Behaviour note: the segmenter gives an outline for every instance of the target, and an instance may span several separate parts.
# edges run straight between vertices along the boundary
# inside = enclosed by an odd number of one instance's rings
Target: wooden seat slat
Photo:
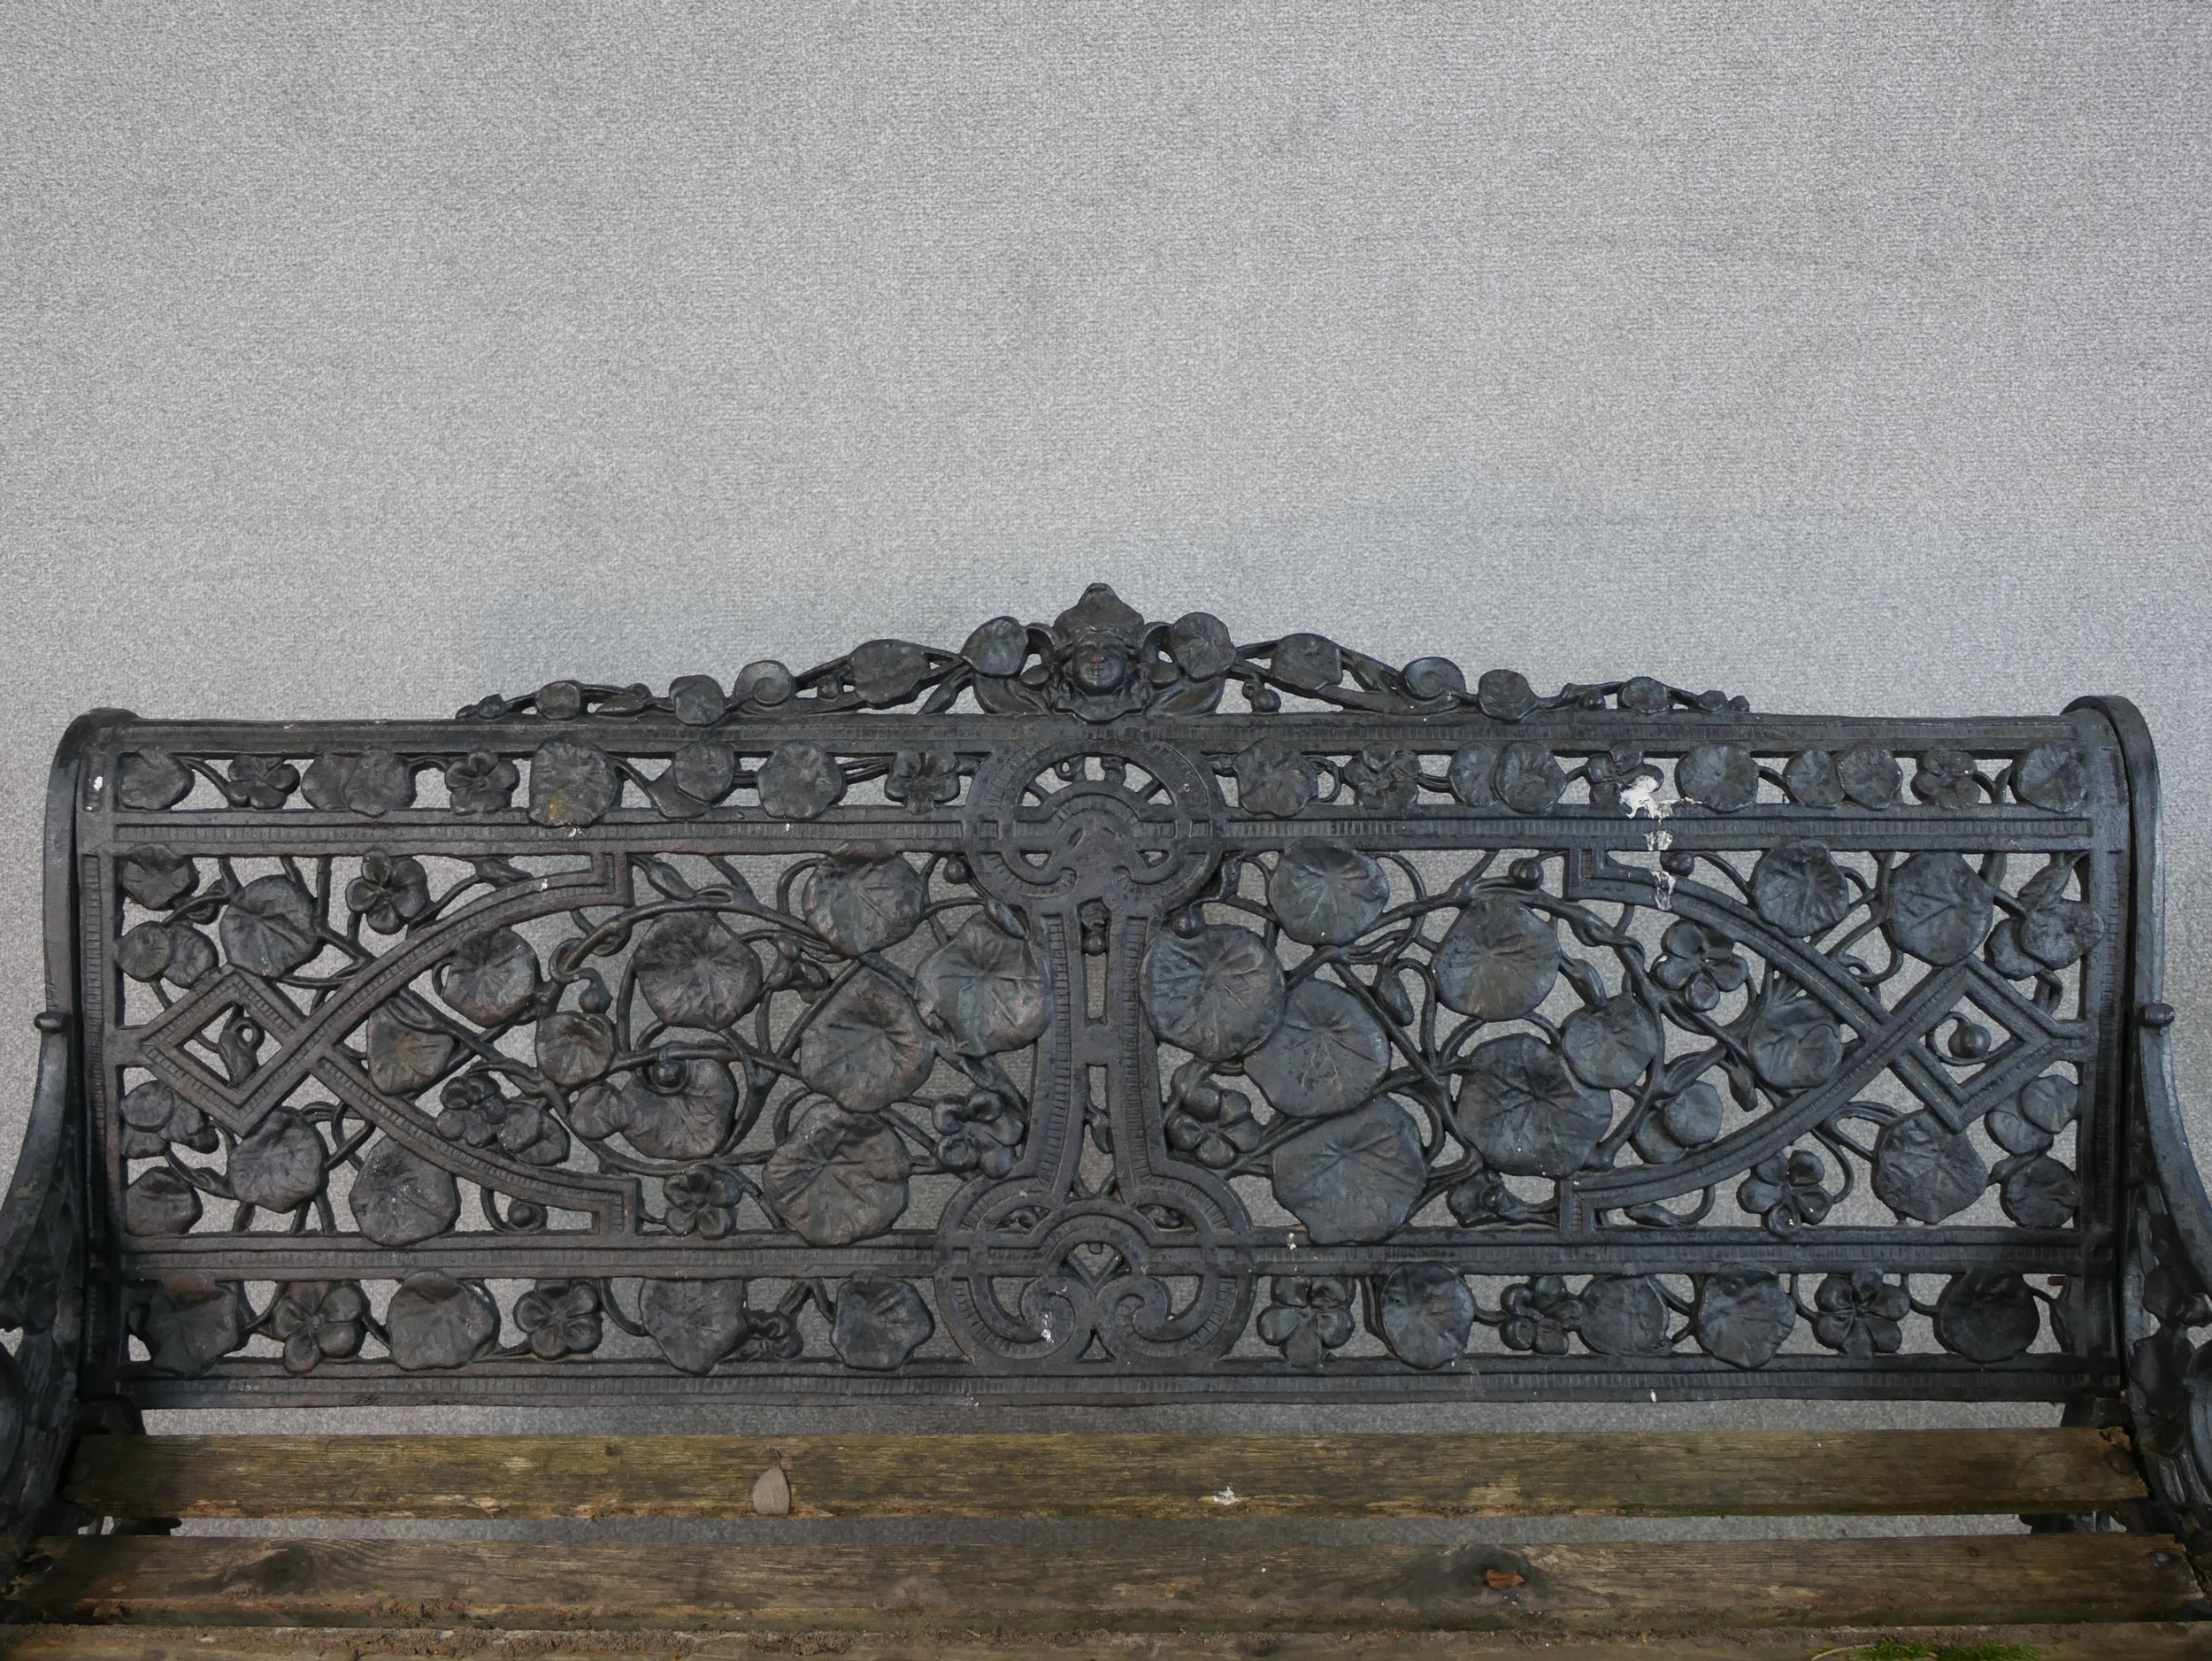
[[[366,1661],[371,1657],[430,1656],[461,1661],[757,1661],[763,1642],[792,1646],[783,1653],[833,1653],[841,1661],[1004,1661],[1039,1655],[1034,1634],[824,1633],[815,1645],[804,1634],[785,1634],[760,1642],[743,1633],[449,1629],[431,1635],[420,1628],[182,1627],[49,1626],[13,1629],[4,1649],[8,1661]],[[1723,1633],[1556,1635],[1542,1641],[1541,1661],[1805,1661],[1809,1654],[1850,1661],[1886,1642],[1893,1654],[2032,1654],[2040,1661],[2202,1661],[2212,1653],[2212,1625],[2175,1622],[1736,1630]],[[1513,1633],[1284,1633],[1231,1630],[1180,1634],[1084,1632],[1070,1656],[1091,1661],[1530,1661],[1529,1640]]]
[[[2174,1542],[2160,1535],[2081,1534],[1550,1544],[1522,1548],[1379,1545],[1290,1549],[1149,1547],[1063,1553],[985,1547],[899,1547],[181,1536],[73,1536],[43,1541],[19,1593],[32,1619],[152,1622],[551,1626],[983,1626],[1048,1630],[1098,1625],[1165,1630],[1236,1625],[1294,1627],[1697,1627],[1851,1623],[2175,1619],[2199,1607],[2200,1589]]]
[[[1774,1432],[1274,1435],[855,1435],[795,1437],[514,1435],[482,1437],[87,1437],[64,1492],[86,1510],[111,1515],[219,1518],[727,1518],[756,1515],[755,1488],[764,1471],[781,1468],[795,1516],[1362,1517],[1901,1514],[2008,1514],[2108,1510],[2145,1493],[2122,1434],[2110,1430],[2053,1428]]]

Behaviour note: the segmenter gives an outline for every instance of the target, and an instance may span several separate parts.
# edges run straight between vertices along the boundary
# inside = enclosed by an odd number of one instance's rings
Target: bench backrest
[[[1210,616],[1153,625],[1098,587],[1048,627],[994,619],[956,652],[878,640],[800,676],[770,662],[655,691],[560,682],[436,722],[273,726],[111,719],[87,734],[75,774],[75,919],[52,944],[80,999],[96,1261],[87,1386],[146,1403],[952,1397],[1094,1402],[1846,1395],[2061,1399],[2115,1389],[2120,1004],[2131,903],[2129,799],[2119,747],[2103,715],[1927,720],[1778,718],[1641,677],[1537,696],[1519,675],[1378,660],[1309,634],[1242,647]]]

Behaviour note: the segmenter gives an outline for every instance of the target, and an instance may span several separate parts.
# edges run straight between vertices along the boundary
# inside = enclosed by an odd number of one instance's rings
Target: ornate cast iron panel
[[[1379,661],[1308,634],[1241,647],[1209,615],[1152,624],[1097,587],[1048,627],[994,619],[956,652],[877,640],[803,675],[770,662],[652,690],[560,682],[429,723],[259,726],[111,720],[89,737],[74,822],[96,1257],[120,1270],[91,1311],[96,1379],[145,1403],[626,1396],[1366,1399],[1830,1394],[2062,1399],[2115,1389],[2120,1006],[2131,834],[2121,750],[2104,715],[1939,721],[1773,718],[1641,677],[1537,695],[1518,674]]]

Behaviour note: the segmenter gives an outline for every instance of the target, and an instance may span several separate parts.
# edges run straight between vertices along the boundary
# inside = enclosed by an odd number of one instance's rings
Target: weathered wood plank
[[[726,1518],[754,1515],[763,1473],[781,1467],[793,1516],[1392,1517],[2038,1513],[2108,1509],[2145,1493],[2120,1432],[2055,1428],[1555,1434],[645,1436],[332,1437],[88,1437],[81,1444],[63,1492],[72,1502],[108,1515],[247,1518]]]
[[[45,1541],[18,1592],[32,1620],[541,1626],[929,1627],[1053,1630],[1103,1626],[1167,1631],[1217,1627],[1666,1628],[1841,1624],[2175,1619],[2199,1609],[2199,1588],[2172,1542],[2142,1535],[2087,1534],[1552,1544],[1523,1548],[1377,1546],[1256,1549],[1152,1548],[1056,1553],[1008,1549],[75,1535]]]
[[[12,1661],[357,1661],[389,1657],[474,1661],[741,1661],[765,1654],[833,1654],[841,1661],[1002,1661],[1054,1656],[1080,1661],[1532,1661],[1529,1638],[1518,1634],[1067,1634],[1045,1649],[1036,1637],[823,1633],[811,1643],[803,1633],[749,1635],[601,1631],[576,1633],[372,1628],[111,1627],[42,1626],[0,1630],[0,1653]],[[1849,1661],[1884,1643],[1891,1654],[2010,1647],[2047,1661],[2204,1661],[2212,1657],[2212,1624],[2115,1623],[2104,1625],[1825,1629],[1555,1638],[1542,1643],[1541,1661],[1805,1661],[1809,1655]]]

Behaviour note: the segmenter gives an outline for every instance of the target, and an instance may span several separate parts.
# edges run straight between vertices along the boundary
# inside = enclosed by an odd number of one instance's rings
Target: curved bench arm
[[[2139,1454],[2160,1516],[2156,1521],[2181,1539],[2201,1573],[2212,1568],[2212,1202],[2190,1148],[2173,1081],[2170,1034],[2175,1013],[2163,1001],[2163,877],[2158,857],[2159,785],[2155,757],[2146,724],[2132,703],[2100,697],[2078,704],[2103,714],[2116,729],[2127,771],[2131,800],[2132,898],[2126,994],[2126,1098],[2122,1145],[2123,1221],[2117,1314],[2127,1398]]]
[[[79,1371],[84,1350],[88,1249],[86,1163],[88,1135],[78,1030],[77,905],[74,818],[81,759],[95,734],[127,716],[100,710],[74,722],[60,744],[50,779],[43,855],[45,879],[43,921],[47,957],[46,1009],[35,1019],[41,1035],[38,1076],[26,1135],[0,1212],[0,1330],[16,1334],[0,1353],[0,1523],[17,1555],[42,1526],[77,1428]]]

